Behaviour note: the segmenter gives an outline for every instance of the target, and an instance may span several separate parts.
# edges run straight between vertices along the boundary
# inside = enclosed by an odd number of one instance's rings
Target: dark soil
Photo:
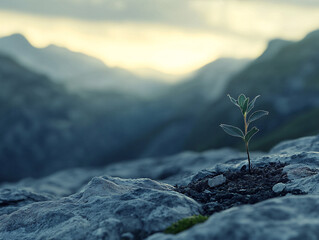
[[[283,173],[283,169],[286,165],[282,163],[270,163],[262,167],[257,167],[253,168],[251,174],[247,171],[245,166],[239,171],[230,171],[222,173],[213,173],[211,175],[192,183],[185,187],[177,187],[177,191],[190,197],[203,204],[203,210],[205,215],[209,215],[232,207],[244,204],[253,204],[272,198],[280,196],[284,196],[288,193],[299,195],[304,193],[300,191],[289,192],[285,190],[279,193],[275,193],[272,189],[273,186],[278,183],[286,183],[289,181],[286,173]],[[214,187],[210,187],[207,180],[221,174],[223,174],[226,178],[226,182],[221,185]]]

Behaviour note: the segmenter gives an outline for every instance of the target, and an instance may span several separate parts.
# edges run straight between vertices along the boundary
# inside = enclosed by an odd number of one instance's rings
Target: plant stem
[[[248,162],[249,172],[251,175],[251,166],[250,157],[248,143],[245,139],[244,141],[245,141],[246,150],[248,158]],[[245,135],[245,137],[248,131],[247,116],[246,112],[244,115]]]
[[[249,151],[248,142],[245,143],[246,147],[246,150],[248,158],[249,168],[249,172],[251,175],[251,167],[250,156]]]

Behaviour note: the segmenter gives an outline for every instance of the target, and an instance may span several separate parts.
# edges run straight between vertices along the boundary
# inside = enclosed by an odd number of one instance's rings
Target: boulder
[[[137,239],[141,239],[153,233],[164,229],[171,224],[182,218],[194,215],[200,213],[200,205],[193,200],[181,194],[174,191],[171,185],[161,183],[148,179],[123,179],[104,176],[105,177],[95,177],[79,192],[71,196],[67,197],[34,203],[22,207],[8,215],[4,214],[0,216],[0,239],[31,239],[35,240],[40,239],[101,239],[120,240],[121,236],[128,237],[132,235]]]
[[[0,216],[5,214],[9,214],[26,205],[37,202],[46,201],[52,199],[52,197],[47,195],[41,194],[36,193],[29,189],[7,188],[3,188],[5,189],[0,189]]]

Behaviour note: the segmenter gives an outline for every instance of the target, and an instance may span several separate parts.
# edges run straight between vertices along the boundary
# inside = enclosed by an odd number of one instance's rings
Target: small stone
[[[283,183],[278,183],[274,185],[272,189],[274,191],[272,192],[278,193],[282,192],[286,187],[287,186]]]
[[[246,170],[246,165],[243,165],[240,170],[241,172],[245,172]]]
[[[213,174],[212,173],[212,172],[208,170],[205,169],[200,171],[192,178],[191,182],[197,182]]]
[[[121,235],[121,240],[133,240],[134,239],[134,235],[132,233],[128,232]]]
[[[222,174],[217,176],[216,176],[208,180],[208,183],[209,187],[215,187],[221,185],[226,182],[226,177]]]

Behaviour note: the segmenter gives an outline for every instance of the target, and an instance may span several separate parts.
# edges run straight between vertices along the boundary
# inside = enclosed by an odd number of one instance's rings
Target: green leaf
[[[220,127],[222,127],[223,130],[228,134],[232,136],[243,138],[244,138],[244,134],[241,129],[240,129],[237,127],[225,124],[221,124]]]
[[[252,129],[248,131],[244,138],[245,141],[248,142],[249,142],[252,137],[259,131],[259,129],[255,127],[252,128]]]
[[[249,103],[247,113],[249,113],[254,107],[255,101],[256,101],[259,96],[260,98],[260,95],[258,95]]]
[[[241,108],[242,108],[244,103],[246,99],[246,96],[244,94],[240,94],[238,98],[238,103]]]
[[[248,122],[249,123],[250,123],[264,116],[269,114],[269,112],[263,110],[260,110],[256,111],[250,115]]]
[[[243,105],[242,110],[242,114],[244,115],[247,110],[249,101],[249,97],[247,98],[246,99]]]
[[[227,96],[229,97],[232,103],[239,107],[240,107],[235,99],[233,98],[228,94]]]

